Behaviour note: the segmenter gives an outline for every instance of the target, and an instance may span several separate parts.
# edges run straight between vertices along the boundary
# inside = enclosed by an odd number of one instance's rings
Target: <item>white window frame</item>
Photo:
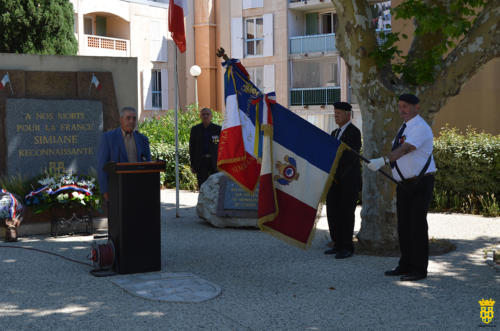
[[[335,28],[334,24],[335,22],[334,15],[336,15],[336,13],[334,12],[322,12],[324,13],[319,13],[319,30],[321,33],[319,34],[326,34],[335,33]],[[326,15],[330,16],[332,27],[333,32],[327,33],[323,32],[323,16],[328,16]]]
[[[248,17],[244,19],[244,53],[245,57],[249,58],[250,57],[262,57],[264,54],[264,19],[261,15],[256,17]],[[260,54],[248,54],[248,42],[253,42],[254,46],[254,51],[258,50],[257,49],[257,41],[261,41],[262,48],[262,53]],[[253,39],[247,39],[247,22],[253,20],[254,24],[254,29],[253,33],[254,37]],[[257,25],[256,23],[259,18],[262,22],[262,36],[258,39],[256,33],[257,31]]]

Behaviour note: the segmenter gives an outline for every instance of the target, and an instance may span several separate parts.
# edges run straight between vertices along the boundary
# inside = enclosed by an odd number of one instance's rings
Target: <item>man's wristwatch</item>
[[[389,158],[386,156],[383,157],[385,164],[389,164],[390,162]]]

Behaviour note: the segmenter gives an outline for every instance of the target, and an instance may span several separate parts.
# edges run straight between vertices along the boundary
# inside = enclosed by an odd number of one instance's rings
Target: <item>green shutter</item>
[[[306,35],[311,35],[318,34],[319,32],[319,18],[318,13],[309,13],[311,14],[306,14]]]
[[[107,35],[106,26],[106,17],[100,16],[96,16],[96,35],[105,36]]]

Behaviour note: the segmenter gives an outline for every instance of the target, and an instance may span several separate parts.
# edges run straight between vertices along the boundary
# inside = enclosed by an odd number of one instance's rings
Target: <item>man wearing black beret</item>
[[[349,151],[344,151],[338,165],[332,185],[328,193],[326,202],[327,208],[327,215],[330,234],[333,244],[333,248],[324,252],[328,255],[335,254],[336,259],[343,259],[352,256],[354,248],[352,239],[353,235],[356,205],[361,187],[361,183],[360,160],[355,154]],[[359,154],[361,145],[361,134],[359,129],[351,123],[352,106],[348,103],[344,102],[337,102],[334,104],[335,122],[339,127],[330,134],[338,139],[342,141]]]
[[[432,197],[436,169],[432,155],[433,147],[433,134],[431,128],[419,114],[419,98],[412,94],[402,94],[399,98],[398,106],[400,115],[404,121],[393,143],[390,155],[370,160],[367,166],[371,171],[376,171],[386,164],[390,164],[393,176],[399,183],[397,187],[397,204],[398,232],[401,255],[398,266],[394,269],[385,272],[385,276],[400,276],[401,281],[413,281],[426,278],[428,262],[428,226],[426,216]]]

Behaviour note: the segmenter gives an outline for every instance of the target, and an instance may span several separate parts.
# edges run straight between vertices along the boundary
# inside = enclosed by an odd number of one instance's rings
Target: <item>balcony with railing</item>
[[[84,55],[107,56],[122,57],[126,57],[130,56],[130,41],[125,39],[105,37],[101,36],[93,35],[85,35],[86,41],[85,46],[85,50],[80,54]]]
[[[329,34],[321,34],[301,36],[291,37],[290,40],[290,54],[301,54],[319,52],[327,53],[328,52],[337,52],[335,41],[335,33]]]
[[[337,86],[338,87],[329,87],[307,88],[290,88],[290,106],[302,106],[325,105],[331,105],[336,102],[340,101],[341,88]]]
[[[317,10],[332,8],[333,8],[333,3],[329,0],[289,0],[289,9],[296,10],[304,11]]]

